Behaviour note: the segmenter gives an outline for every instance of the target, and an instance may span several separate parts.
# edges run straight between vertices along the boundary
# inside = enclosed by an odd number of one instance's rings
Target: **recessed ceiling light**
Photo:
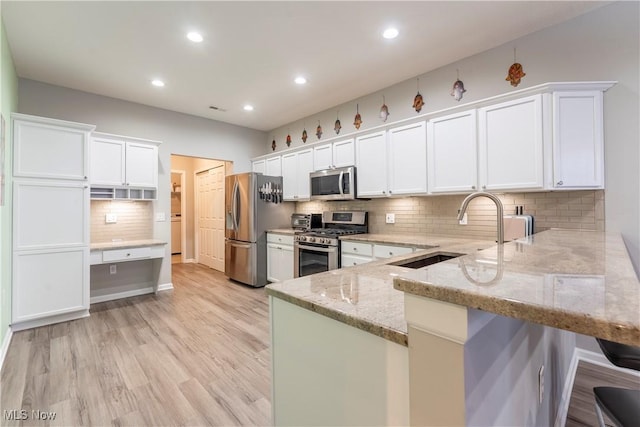
[[[397,29],[395,28],[387,28],[383,33],[383,37],[387,39],[392,39],[398,36],[399,33]]]
[[[164,87],[165,85],[165,83],[161,80],[157,79],[155,79],[151,81],[151,84],[157,87]]]
[[[296,84],[301,85],[305,84],[307,81],[305,77],[300,76],[296,77],[295,80],[294,80]]]
[[[248,104],[243,107],[243,109],[246,111],[253,111],[254,109],[255,108],[251,105]]]
[[[187,37],[190,41],[198,43],[203,41],[203,36],[197,32],[189,32],[187,35]]]

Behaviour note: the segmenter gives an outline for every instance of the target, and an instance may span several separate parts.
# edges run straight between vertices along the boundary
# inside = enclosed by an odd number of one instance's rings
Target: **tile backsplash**
[[[496,233],[495,204],[487,198],[478,198],[470,202],[468,209],[468,225],[460,226],[457,221],[457,212],[465,195],[394,198],[386,198],[345,202],[299,202],[296,208],[298,212],[313,213],[329,210],[365,210],[369,212],[369,231],[373,233],[392,234],[396,233],[405,234],[423,233],[495,239]],[[503,203],[505,215],[514,214],[516,206],[524,206],[524,214],[534,215],[535,220],[535,232],[553,228],[596,230],[604,230],[604,190],[590,190],[588,191],[573,191],[512,193],[498,194]],[[385,224],[385,213],[395,213],[395,224]]]
[[[90,239],[92,243],[110,242],[114,239],[131,240],[149,239],[153,238],[153,203],[146,201],[115,201],[91,200],[91,214]],[[117,215],[117,223],[106,223],[105,218],[106,214],[113,214]]]

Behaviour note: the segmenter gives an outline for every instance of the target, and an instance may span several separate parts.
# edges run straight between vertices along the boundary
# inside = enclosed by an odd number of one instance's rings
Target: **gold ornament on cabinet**
[[[412,106],[418,114],[421,110],[424,104],[424,100],[419,90],[419,77],[417,80],[417,93],[414,98],[413,104]]]
[[[526,76],[523,69],[522,65],[516,61],[516,50],[514,47],[514,63],[509,67],[508,74],[505,80],[510,82],[513,87],[517,87],[520,84],[522,77]]]
[[[359,112],[359,104],[357,104],[357,111],[356,115],[354,119],[354,124],[355,128],[359,130],[361,125],[363,122],[361,116]]]

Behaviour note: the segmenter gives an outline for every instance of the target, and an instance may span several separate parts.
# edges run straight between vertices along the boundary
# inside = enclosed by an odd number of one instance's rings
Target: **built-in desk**
[[[158,284],[158,280],[160,265],[165,255],[167,242],[153,239],[141,240],[94,243],[90,244],[90,263],[91,267],[90,282],[90,302],[95,303],[156,292],[162,290],[173,289],[171,283],[162,285]]]

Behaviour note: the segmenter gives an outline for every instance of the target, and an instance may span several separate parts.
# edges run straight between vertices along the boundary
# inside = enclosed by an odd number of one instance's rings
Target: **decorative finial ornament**
[[[342,126],[341,127],[341,123],[339,119],[339,110],[337,113],[337,118],[334,124],[334,131],[337,133],[335,134],[339,134]]]
[[[286,137],[286,143],[287,147],[290,147],[292,140],[289,132]]]
[[[302,138],[303,143],[306,143],[306,141],[308,137],[306,129],[306,124],[304,124],[302,135],[301,140]]]
[[[450,95],[453,96],[456,101],[460,101],[462,99],[463,95],[466,91],[464,87],[464,83],[459,79],[459,72],[457,69],[457,80],[454,82]]]
[[[384,123],[387,119],[390,114],[387,106],[385,102],[385,98],[383,94],[383,104],[380,109],[380,117]]]
[[[520,83],[522,78],[527,75],[524,73],[522,65],[516,61],[516,50],[514,47],[514,63],[509,67],[508,74],[505,80],[510,82],[513,87],[517,87]]]
[[[318,139],[320,139],[322,135],[322,128],[320,124],[320,121],[318,121],[318,125],[316,129],[316,135]]]
[[[271,144],[272,150],[273,151],[275,151],[276,147],[276,142],[274,138],[272,141],[272,146]]]
[[[353,123],[356,129],[360,129],[360,127],[363,122],[361,116],[359,112],[359,104],[357,104],[357,113],[354,119],[354,123]]]
[[[418,114],[421,110],[424,104],[423,96],[420,94],[419,87],[419,77],[417,80],[418,91],[417,89],[417,94],[414,98],[413,105],[413,107]]]

